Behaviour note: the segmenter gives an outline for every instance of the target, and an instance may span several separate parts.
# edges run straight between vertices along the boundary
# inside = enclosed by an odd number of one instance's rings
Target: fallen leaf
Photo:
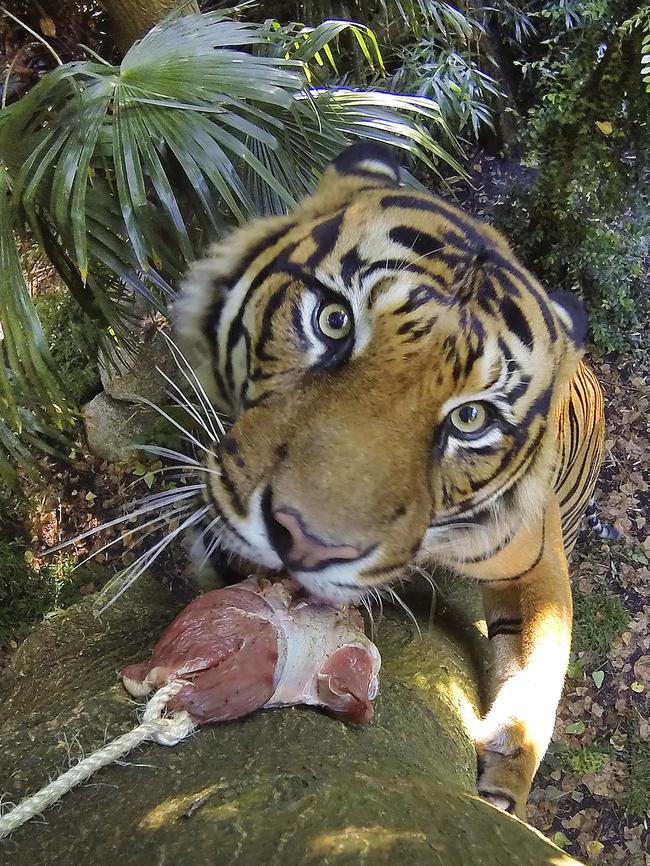
[[[590,860],[594,860],[599,858],[601,853],[604,849],[604,845],[600,842],[596,840],[592,840],[587,843],[586,848],[586,852]]]
[[[570,844],[571,844],[571,840],[561,831],[557,831],[559,832],[554,833],[552,837],[554,844],[561,848],[563,848]]]
[[[604,673],[601,669],[597,671],[593,671],[591,675],[593,681],[598,689],[600,689],[603,683],[604,679]]]
[[[55,23],[52,18],[48,16],[45,16],[39,19],[39,26],[41,31],[43,35],[47,37],[52,38],[56,37],[56,28]]]
[[[634,665],[634,675],[636,680],[642,682],[650,684],[650,654],[646,654],[637,659]]]

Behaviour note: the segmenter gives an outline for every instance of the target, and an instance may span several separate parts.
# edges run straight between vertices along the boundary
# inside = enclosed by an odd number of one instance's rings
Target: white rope
[[[186,683],[177,679],[158,690],[147,703],[141,722],[137,727],[112,741],[72,767],[39,791],[24,800],[5,815],[0,816],[0,838],[6,837],[29,820],[43,811],[75,787],[86,780],[101,768],[119,759],[146,741],[153,741],[161,745],[173,746],[193,732],[196,726],[187,712],[183,710],[163,716],[168,701],[180,691]]]

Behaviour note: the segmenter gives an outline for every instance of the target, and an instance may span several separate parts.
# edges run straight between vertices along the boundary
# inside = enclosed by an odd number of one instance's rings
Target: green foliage
[[[54,608],[67,606],[79,598],[77,587],[83,576],[79,571],[73,575],[73,560],[61,554],[53,562],[35,572],[29,561],[30,553],[21,542],[0,539],[0,629],[0,646],[6,645],[10,640],[22,638],[31,625],[41,620],[45,614]]]
[[[635,345],[641,345],[648,336],[643,325],[650,313],[650,297],[647,291],[648,232],[650,228],[650,212],[646,201],[640,195],[626,213],[598,213],[598,206],[590,207],[589,201],[597,203],[600,190],[588,191],[586,173],[571,181],[563,196],[553,184],[549,167],[544,167],[543,172],[549,183],[543,190],[539,184],[525,193],[516,191],[507,197],[495,214],[495,223],[507,236],[518,254],[549,290],[570,289],[583,296],[587,304],[593,344],[604,353],[624,351]],[[607,184],[607,173],[602,175],[602,185]]]
[[[650,93],[650,6],[645,6],[640,8],[637,12],[621,25],[620,30],[623,35],[635,35],[634,33],[637,29],[640,35],[641,69],[642,80],[646,86],[646,92]]]
[[[66,385],[68,396],[75,406],[80,406],[101,388],[97,359],[98,329],[74,301],[64,287],[59,286],[55,291],[36,296],[34,304],[45,333],[51,355],[59,376]]]
[[[629,617],[619,598],[606,590],[599,590],[586,594],[575,589],[574,598],[573,648],[577,652],[588,652],[598,656],[605,656],[615,639],[624,631],[629,621]]]
[[[561,762],[565,769],[568,769],[582,776],[590,774],[596,774],[602,771],[609,756],[609,752],[601,749],[596,745],[583,745],[575,747],[565,746],[560,750],[559,754]]]
[[[530,65],[523,70],[537,103],[530,113],[526,137],[529,150],[528,162],[538,167],[536,183],[524,194],[506,201],[496,219],[523,259],[548,288],[572,290],[586,298],[595,345],[604,352],[625,350],[648,339],[643,323],[650,311],[650,296],[647,289],[648,234],[650,230],[650,207],[647,191],[647,159],[650,142],[647,123],[648,102],[639,73],[640,28],[630,24],[633,5],[619,0],[595,0],[589,3],[545,4],[533,16],[541,41],[537,47],[526,45]]]
[[[411,28],[411,39],[397,47],[396,56],[400,65],[393,78],[393,86],[432,98],[437,102],[449,127],[458,133],[471,134],[477,139],[482,127],[492,127],[490,102],[502,96],[494,78],[485,71],[492,63],[487,51],[484,21],[488,8],[478,4],[473,8],[479,17],[472,16],[449,3],[435,2],[415,4],[418,11],[411,9],[408,17],[419,16],[422,25]]]
[[[450,128],[460,133],[472,132],[477,139],[482,126],[493,127],[489,102],[490,98],[499,98],[501,94],[494,79],[480,68],[477,62],[467,53],[440,44],[441,39],[429,36],[422,39],[414,46],[401,50],[401,66],[393,80],[393,85],[435,99]]]

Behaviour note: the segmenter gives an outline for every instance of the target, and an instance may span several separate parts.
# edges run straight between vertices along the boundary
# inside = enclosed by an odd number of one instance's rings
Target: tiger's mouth
[[[244,518],[227,516],[214,491],[209,491],[210,504],[221,516],[219,531],[219,546],[222,551],[235,555],[242,561],[244,571],[247,563],[275,572],[287,571],[305,590],[309,597],[319,602],[336,605],[358,603],[371,592],[387,587],[404,574],[409,562],[394,562],[385,568],[382,565],[382,542],[371,543],[361,550],[354,546],[323,541],[305,527],[297,513],[272,511],[270,491],[267,487],[254,493],[249,503],[248,512]]]

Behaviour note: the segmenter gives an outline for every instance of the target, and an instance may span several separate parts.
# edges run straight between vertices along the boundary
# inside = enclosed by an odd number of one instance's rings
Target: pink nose
[[[351,560],[358,559],[362,554],[357,548],[347,545],[338,545],[324,542],[307,532],[298,516],[290,512],[279,510],[273,512],[273,519],[287,531],[279,530],[280,535],[275,533],[272,542],[286,563],[295,568],[312,570],[322,566],[326,562],[338,560]]]

